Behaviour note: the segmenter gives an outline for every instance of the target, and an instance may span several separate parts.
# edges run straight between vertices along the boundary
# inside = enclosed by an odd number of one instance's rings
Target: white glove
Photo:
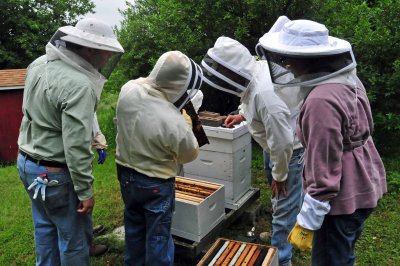
[[[202,104],[203,98],[203,94],[201,90],[198,90],[196,94],[195,94],[191,100],[191,101],[196,112],[197,114],[198,112],[198,111]]]
[[[330,207],[329,202],[322,202],[317,200],[313,198],[307,193],[304,198],[303,204],[301,209],[297,217],[297,223],[302,227],[314,231],[319,229],[322,225],[325,215],[330,212]]]

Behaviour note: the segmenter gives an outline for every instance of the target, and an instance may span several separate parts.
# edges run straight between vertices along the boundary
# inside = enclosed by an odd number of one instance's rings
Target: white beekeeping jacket
[[[270,153],[270,158],[273,165],[272,172],[273,177],[276,181],[281,182],[286,180],[288,172],[288,166],[293,151],[294,131],[291,125],[291,114],[289,109],[279,96],[277,96],[273,89],[272,83],[268,73],[268,64],[258,60],[257,65],[254,71],[253,79],[249,85],[247,90],[242,97],[241,101],[240,112],[245,118],[250,132],[255,140],[266,152]]]
[[[197,157],[199,150],[197,141],[190,127],[181,114],[179,110],[173,103],[187,88],[190,66],[189,58],[177,51],[167,53],[160,57],[151,73],[148,77],[129,81],[122,87],[117,104],[117,137],[116,162],[121,165],[135,170],[149,176],[161,178],[170,178],[176,176],[177,166],[192,161]]]

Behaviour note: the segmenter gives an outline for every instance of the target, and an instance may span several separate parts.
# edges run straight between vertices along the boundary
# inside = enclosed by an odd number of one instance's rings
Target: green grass
[[[15,165],[0,167],[0,193],[1,197],[0,220],[0,265],[34,265],[35,256],[34,251],[33,226],[31,216],[30,201],[19,178]],[[378,208],[367,221],[365,229],[356,247],[356,265],[362,266],[367,265],[400,265],[400,242],[398,238],[400,231],[399,223],[400,219],[400,190],[399,185],[400,168],[398,159],[386,159],[385,163],[388,174],[389,191],[380,202]],[[96,203],[93,214],[93,224],[103,224],[106,228],[106,234],[123,224],[123,204],[120,194],[119,185],[116,175],[114,157],[114,151],[110,149],[105,165],[94,165],[95,185],[95,197]],[[270,188],[265,182],[261,150],[257,145],[253,145],[253,159],[252,164],[253,186],[261,188],[261,195],[259,201],[262,206],[270,206]],[[108,244],[110,248],[106,255],[98,258],[91,258],[91,265],[122,265],[123,242],[111,237],[96,238],[96,242]],[[296,251],[292,263],[297,266],[310,266],[310,255]],[[270,219],[260,220],[258,231],[271,231]],[[251,228],[242,224],[237,224],[227,230],[238,230],[238,234],[243,234]]]

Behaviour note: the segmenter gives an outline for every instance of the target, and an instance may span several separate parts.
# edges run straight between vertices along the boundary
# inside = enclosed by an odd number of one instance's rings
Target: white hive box
[[[204,181],[221,184],[225,185],[225,207],[233,209],[237,209],[236,202],[251,188],[251,136],[245,123],[242,123],[231,129],[230,128],[203,126],[210,143],[205,145],[200,148],[200,152],[198,158],[194,161],[184,165],[184,170],[185,176]]]
[[[172,223],[171,233],[176,236],[198,242],[225,218],[224,195],[224,186],[220,184],[213,184],[213,183],[196,180],[184,177],[177,177],[175,209],[173,216]],[[198,202],[191,200],[191,197],[180,193],[179,183],[193,184],[193,190],[196,190],[195,186],[204,188],[207,187],[211,188],[212,193],[202,199],[198,200]]]
[[[208,182],[224,185],[225,191],[225,207],[229,209],[237,209],[241,206],[238,203],[241,198],[251,187],[251,176],[244,176],[243,178],[232,181],[233,180],[226,180],[214,178],[210,178],[202,176],[190,175],[191,178]]]

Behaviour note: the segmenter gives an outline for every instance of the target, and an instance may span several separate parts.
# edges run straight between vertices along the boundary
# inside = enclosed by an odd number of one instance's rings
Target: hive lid
[[[229,139],[234,139],[239,137],[247,133],[248,132],[247,122],[243,121],[243,122],[237,125],[233,128],[218,127],[204,126],[203,127],[207,136],[207,137],[211,137]]]

